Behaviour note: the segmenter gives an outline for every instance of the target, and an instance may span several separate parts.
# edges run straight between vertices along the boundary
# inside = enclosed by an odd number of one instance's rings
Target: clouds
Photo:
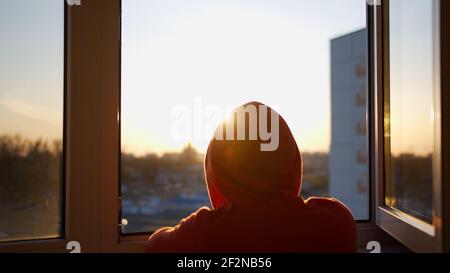
[[[0,111],[1,115],[0,122],[0,134],[7,134],[11,135],[16,134],[20,134],[28,138],[35,139],[35,138],[56,139],[62,139],[62,130],[63,124],[62,120],[63,116],[62,112],[58,112],[56,109],[32,103],[24,100],[14,99],[0,99]]]
[[[0,101],[0,106],[12,112],[26,117],[32,119],[45,123],[53,124],[57,123],[61,121],[61,114],[54,109],[42,106],[25,101],[18,100],[12,99],[5,99]]]

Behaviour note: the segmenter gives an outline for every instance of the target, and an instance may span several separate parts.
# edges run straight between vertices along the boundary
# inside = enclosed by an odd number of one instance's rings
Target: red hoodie
[[[356,252],[356,223],[346,206],[334,199],[312,198],[305,201],[299,196],[302,177],[302,160],[298,147],[286,122],[279,116],[279,146],[275,151],[261,151],[261,143],[266,143],[259,140],[234,141],[213,139],[209,145],[205,160],[205,173],[209,195],[213,209],[201,208],[172,228],[163,228],[155,232],[148,240],[147,252],[162,253],[242,253],[251,252],[255,253],[320,252]],[[259,116],[261,103],[251,103],[244,106],[252,105],[257,107]],[[269,128],[272,128],[270,116],[267,120]],[[268,115],[275,111],[268,108]],[[223,123],[218,129],[226,128]],[[250,127],[246,124],[247,134]]]

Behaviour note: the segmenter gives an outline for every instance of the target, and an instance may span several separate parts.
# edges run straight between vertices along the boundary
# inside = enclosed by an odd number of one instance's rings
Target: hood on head
[[[231,119],[219,125],[214,138],[210,142],[205,159],[205,177],[212,206],[216,208],[235,203],[244,203],[265,202],[269,200],[275,200],[287,197],[297,197],[301,189],[302,171],[302,162],[301,155],[296,142],[285,120],[269,107],[257,102],[253,102],[244,105],[234,110]],[[245,140],[237,140],[243,138],[242,134],[238,136],[239,128],[244,129],[243,123],[239,122],[239,117],[245,116]],[[227,139],[227,131],[230,127],[235,129],[230,131]],[[256,117],[253,122],[249,122],[251,116]],[[266,132],[271,132],[270,140]],[[257,132],[257,141],[248,139],[256,139],[255,132]]]

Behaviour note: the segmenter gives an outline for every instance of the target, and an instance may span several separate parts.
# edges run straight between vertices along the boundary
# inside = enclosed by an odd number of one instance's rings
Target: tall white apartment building
[[[348,206],[357,220],[369,220],[369,195],[368,158],[366,132],[366,36],[366,30],[363,29],[331,40],[331,92],[332,114],[332,138],[330,158],[330,171],[329,192],[331,196],[337,198]]]

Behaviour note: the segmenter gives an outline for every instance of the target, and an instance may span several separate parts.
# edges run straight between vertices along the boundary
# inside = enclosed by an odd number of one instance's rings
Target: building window
[[[57,238],[63,236],[62,200],[63,176],[63,128],[64,94],[64,2],[59,0],[34,1],[16,0],[14,1],[3,1],[0,10],[0,31],[1,35],[0,68],[0,242],[50,238]]]
[[[278,109],[291,128],[303,153],[304,171],[302,195],[306,198],[313,196],[337,197],[349,207],[357,220],[369,220],[369,191],[365,117],[366,113],[366,2],[361,0],[343,1],[338,0],[328,1],[326,5],[319,1],[279,1],[271,3],[212,1],[200,1],[195,3],[139,0],[122,0],[121,172],[121,216],[122,232],[127,234],[153,231],[159,227],[174,225],[201,206],[209,206],[203,172],[203,156],[216,125],[230,109],[247,102],[257,100]],[[212,116],[219,111],[224,115]]]

